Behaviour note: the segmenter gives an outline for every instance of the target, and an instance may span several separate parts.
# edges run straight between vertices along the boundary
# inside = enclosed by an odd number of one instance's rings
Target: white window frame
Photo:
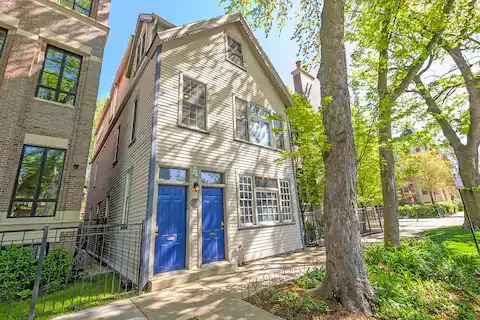
[[[237,175],[237,194],[238,216],[239,229],[260,227],[265,226],[278,226],[291,224],[295,223],[293,205],[293,198],[290,180],[277,178],[263,177],[253,174],[245,173]],[[275,192],[277,195],[277,203],[279,219],[277,223],[277,221],[258,222],[257,192]],[[252,190],[252,205],[253,223],[241,223],[241,208],[243,208],[240,201],[245,199],[240,198],[240,192],[246,192],[244,191],[240,191],[240,181],[242,177],[246,177],[250,178]],[[284,212],[281,184],[283,182],[288,182],[289,208],[289,214],[291,215],[291,219],[285,219]],[[276,181],[276,188],[266,187],[256,187],[255,178],[262,178],[274,180]]]
[[[293,222],[293,214],[292,193],[291,184],[289,180],[287,179],[279,179],[278,182],[278,187],[280,199],[279,198],[280,207],[281,213],[280,211],[282,221],[285,222]],[[284,190],[288,190],[288,194],[284,193]],[[290,218],[285,219],[288,214]],[[288,195],[288,200],[287,198]]]
[[[179,127],[187,128],[192,130],[201,132],[208,133],[209,127],[209,118],[208,113],[209,115],[208,91],[208,84],[196,78],[182,72],[179,72],[179,99],[178,122]],[[187,125],[182,122],[183,114],[183,107],[184,99],[183,95],[184,95],[183,91],[184,85],[184,78],[188,78],[188,79],[197,83],[205,86],[205,128],[203,129],[197,126],[193,126]]]
[[[110,195],[107,195],[105,202],[105,217],[108,225],[109,219],[110,203],[111,199]]]
[[[235,37],[227,33],[225,33],[225,59],[229,62],[238,67],[246,71],[246,63],[244,47],[243,42],[239,40]],[[243,65],[238,64],[230,59],[229,58],[229,38],[230,38],[236,42],[239,43],[241,50]]]
[[[121,127],[120,124],[117,128],[116,140],[114,154],[113,164],[117,163],[118,159],[119,148],[120,144],[120,133]]]
[[[280,151],[286,151],[287,147],[286,135],[286,127],[284,123],[285,121],[285,116],[280,115],[272,110],[250,101],[239,96],[233,95],[233,118],[234,136],[234,140],[243,142],[247,142],[258,146],[272,149]],[[253,142],[250,120],[253,118],[262,121],[268,122],[269,126],[270,138],[271,146],[267,146],[262,144]],[[283,143],[284,149],[276,149],[276,137],[273,129],[275,120],[262,119],[262,117],[251,114],[250,109],[251,105],[252,105],[265,111],[271,116],[276,116],[282,124],[283,134]],[[248,140],[243,139],[237,136],[237,126],[236,119],[237,121],[236,102],[237,99],[241,100],[247,103],[247,122]]]
[[[125,182],[124,196],[123,207],[121,222],[121,224],[126,224],[128,221],[130,202],[130,196],[132,180],[131,175],[132,177],[132,172],[133,171],[129,170],[126,175]]]

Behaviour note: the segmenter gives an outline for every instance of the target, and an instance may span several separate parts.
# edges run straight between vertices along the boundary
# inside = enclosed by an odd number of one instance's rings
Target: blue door
[[[224,246],[224,226],[223,219],[224,221],[223,206],[223,188],[206,188],[208,187],[202,189],[202,263],[204,264],[225,259]]]
[[[186,268],[185,267],[186,239],[186,186],[173,186],[159,185],[158,191],[157,214],[157,225],[158,229],[155,238],[155,248],[154,273],[156,273]]]

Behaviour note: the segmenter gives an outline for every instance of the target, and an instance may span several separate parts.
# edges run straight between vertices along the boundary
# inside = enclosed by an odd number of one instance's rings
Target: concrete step
[[[192,270],[179,270],[168,272],[160,273],[154,276],[148,283],[148,291],[156,291],[201,279],[208,277],[237,271],[237,262],[222,261],[216,262],[204,265],[200,268]]]

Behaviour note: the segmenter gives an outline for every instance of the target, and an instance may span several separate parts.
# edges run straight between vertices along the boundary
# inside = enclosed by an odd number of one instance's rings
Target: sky
[[[219,6],[219,0],[136,0],[134,6],[128,0],[113,0],[109,20],[110,31],[105,49],[98,97],[102,98],[108,96],[114,78],[128,41],[130,35],[134,33],[139,13],[154,13],[176,25],[180,25],[218,16],[225,14],[225,5]],[[293,34],[293,23],[280,32],[275,28],[266,38],[264,30],[253,30],[256,37],[284,82],[288,87],[293,88],[293,81],[290,73],[295,69],[295,61],[298,60],[297,53],[297,46],[295,40],[290,40]]]

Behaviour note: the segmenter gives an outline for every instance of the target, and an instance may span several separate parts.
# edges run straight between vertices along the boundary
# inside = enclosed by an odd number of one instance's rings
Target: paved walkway
[[[206,278],[180,286],[142,295],[134,298],[117,301],[106,305],[95,307],[56,318],[56,320],[90,320],[113,319],[117,320],[186,319],[194,318],[214,320],[219,319],[259,319],[268,320],[281,319],[273,315],[242,300],[242,299],[255,284],[265,282],[265,275],[280,275],[279,269],[288,270],[293,274],[301,271],[302,266],[306,266],[318,263],[323,263],[325,256],[324,248],[309,248],[300,252],[260,260],[239,268],[237,272],[223,275]],[[413,237],[426,230],[447,226],[462,225],[463,221],[463,214],[458,214],[447,218],[437,219],[405,219],[400,221],[401,237]],[[365,243],[383,240],[383,234],[374,234],[362,238]]]

